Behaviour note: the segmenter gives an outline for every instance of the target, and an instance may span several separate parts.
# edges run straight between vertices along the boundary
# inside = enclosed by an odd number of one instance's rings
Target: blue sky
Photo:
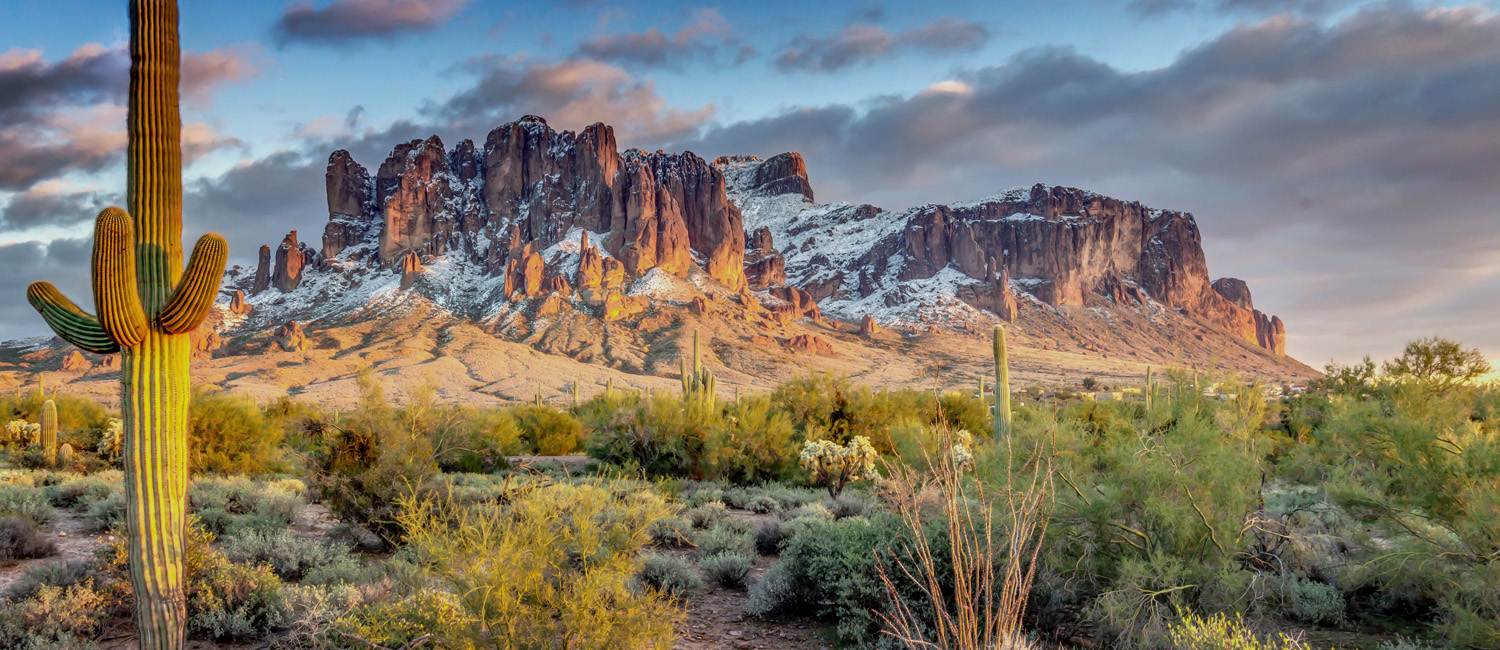
[[[689,2],[414,0],[319,0],[282,3],[194,0],[183,11],[190,222],[224,230],[239,262],[292,227],[315,233],[322,227],[322,164],[331,148],[348,147],[372,169],[398,140],[436,132],[451,143],[528,112],[566,129],[601,120],[614,125],[624,145],[691,149],[706,156],[803,150],[820,199],[869,201],[892,209],[929,201],[958,201],[1033,182],[1069,184],[1198,215],[1212,273],[1249,280],[1259,307],[1288,321],[1291,354],[1311,363],[1393,355],[1411,337],[1442,333],[1499,355],[1500,218],[1500,25],[1495,2],[1362,2],[1354,0],[1057,0],[1050,2]],[[69,263],[85,251],[89,215],[122,190],[123,100],[113,82],[127,33],[122,1],[12,0],[0,25],[0,120],[0,159],[14,161],[0,179],[0,259],[81,289],[84,279]],[[41,333],[41,321],[23,309],[0,308],[0,338]],[[27,274],[0,287],[18,297]]]

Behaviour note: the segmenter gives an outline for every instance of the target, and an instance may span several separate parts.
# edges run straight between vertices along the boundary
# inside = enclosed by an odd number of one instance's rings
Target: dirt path
[[[57,552],[50,556],[17,561],[0,567],[0,594],[8,593],[15,584],[22,579],[30,567],[47,563],[85,561],[92,559],[97,551],[113,541],[113,536],[87,532],[84,523],[78,514],[68,510],[58,510],[56,519],[41,529],[47,538],[55,545]]]
[[[743,650],[814,650],[834,647],[821,624],[803,619],[764,621],[743,616],[743,608],[748,596],[747,589],[728,589],[710,583],[687,599],[687,619],[677,630],[676,649]],[[760,557],[746,584],[753,584],[761,578],[776,558]]]

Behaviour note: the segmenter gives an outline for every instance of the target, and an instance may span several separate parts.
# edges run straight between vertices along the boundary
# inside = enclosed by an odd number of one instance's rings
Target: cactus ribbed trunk
[[[86,313],[48,282],[35,282],[27,289],[27,299],[59,336],[83,349],[102,354],[120,353],[128,563],[135,599],[135,620],[139,647],[149,649],[181,648],[185,642],[184,543],[190,348],[189,333],[201,324],[212,308],[227,258],[227,243],[213,232],[200,237],[184,271],[181,241],[182,216],[178,17],[176,0],[131,0],[129,5],[131,61],[127,121],[127,211],[111,206],[98,215],[91,263],[93,296],[98,316]]]
[[[1010,382],[1009,384],[1008,355],[1004,327],[996,325],[994,329],[993,351],[995,367],[995,397],[996,401],[994,417],[994,434],[997,442],[1004,436],[1010,432],[1012,423]]]
[[[57,453],[58,416],[55,401],[48,399],[43,404],[40,418],[40,442],[44,461],[48,467],[55,466]]]
[[[183,568],[185,515],[187,410],[190,395],[189,364],[190,347],[187,333],[168,333],[153,325],[140,344],[122,349],[122,392],[129,569],[136,598],[135,621],[141,648],[180,648],[185,642],[185,598]],[[131,68],[127,129],[129,135],[127,193],[128,210],[134,218],[137,289],[146,318],[155,325],[182,273],[181,148],[180,132],[178,11],[175,0],[131,0]]]

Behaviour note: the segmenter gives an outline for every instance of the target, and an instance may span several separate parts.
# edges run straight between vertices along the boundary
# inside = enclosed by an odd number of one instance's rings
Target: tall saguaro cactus
[[[716,382],[712,372],[701,364],[699,341],[699,333],[695,331],[693,337],[693,347],[690,367],[685,359],[679,359],[682,390],[685,399],[695,398],[703,400],[707,404],[711,406],[716,402]]]
[[[994,436],[997,442],[1011,430],[1012,420],[1010,384],[1009,380],[1008,359],[1005,331],[1003,326],[996,325],[994,329],[993,340],[993,351],[995,367],[995,391]]]
[[[58,414],[55,402],[49,399],[43,403],[40,419],[40,442],[44,461],[48,467],[55,465],[57,454],[58,432]]]
[[[27,298],[59,336],[89,352],[120,353],[129,567],[135,598],[135,622],[140,648],[181,648],[185,641],[184,544],[190,344],[188,334],[202,322],[214,302],[227,258],[227,243],[215,233],[199,239],[184,270],[181,241],[182,223],[181,137],[180,133],[178,12],[176,0],[130,0],[130,75],[127,126],[127,212],[114,206],[101,212],[96,222],[91,281],[98,317],[86,313],[46,281],[29,286]]]

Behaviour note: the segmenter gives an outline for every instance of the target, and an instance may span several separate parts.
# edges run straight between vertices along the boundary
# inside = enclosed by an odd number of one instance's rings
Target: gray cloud
[[[1493,207],[1500,202],[1500,64],[1500,17],[1482,9],[1423,9],[1384,4],[1361,10],[1329,26],[1283,16],[1240,27],[1183,53],[1167,67],[1141,72],[1125,71],[1065,48],[1032,49],[996,66],[978,69],[913,96],[876,98],[866,104],[794,110],[773,118],[715,126],[678,144],[708,155],[802,150],[821,197],[875,202],[890,207],[970,198],[1037,181],[1075,185],[1162,207],[1194,210],[1200,216],[1213,272],[1253,281],[1258,303],[1288,318],[1293,352],[1320,357],[1395,352],[1407,333],[1430,328],[1443,304],[1478,304],[1490,323],[1500,318],[1500,307],[1487,292],[1500,283],[1500,231]],[[1500,332],[1479,331],[1466,338],[1500,356]],[[1390,334],[1377,350],[1352,349],[1366,346],[1372,322]],[[1332,331],[1299,330],[1299,323],[1332,324]]]
[[[63,239],[47,243],[25,242],[0,246],[0,266],[17,271],[0,275],[0,318],[0,340],[37,335],[47,331],[46,326],[24,298],[26,285],[38,280],[50,280],[82,307],[90,310],[92,303],[87,271],[92,244],[84,239]]]
[[[104,206],[122,203],[123,197],[117,194],[94,192],[77,192],[55,193],[28,191],[13,195],[0,214],[0,228],[25,229],[45,224],[64,227],[91,221]]]
[[[974,51],[983,46],[990,36],[989,30],[979,23],[950,18],[940,18],[931,23],[908,30],[894,33],[874,24],[861,22],[850,24],[837,34],[830,36],[801,35],[795,38],[781,50],[775,59],[775,66],[784,71],[832,72],[887,57],[904,50],[941,54]]]
[[[430,30],[447,23],[467,4],[467,0],[335,0],[321,8],[309,3],[299,3],[288,8],[278,19],[273,29],[273,35],[278,43],[285,44],[296,42],[325,45],[347,45],[368,40],[386,40],[410,33]]]
[[[1322,16],[1350,6],[1355,0],[1129,0],[1126,6],[1129,11],[1143,17],[1153,17],[1180,11],[1204,9],[1223,14],[1268,15],[1281,13],[1310,16]]]
[[[707,64],[742,63],[755,54],[754,48],[739,41],[728,24],[716,9],[698,9],[681,29],[669,34],[654,27],[644,32],[600,36],[586,41],[577,48],[575,56],[595,59],[628,66],[679,70],[691,64]]]

